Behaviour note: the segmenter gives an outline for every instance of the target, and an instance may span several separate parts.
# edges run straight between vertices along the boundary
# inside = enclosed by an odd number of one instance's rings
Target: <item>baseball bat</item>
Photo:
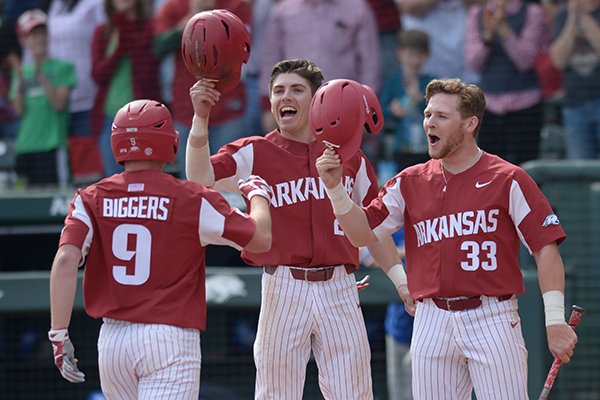
[[[546,379],[544,386],[538,400],[547,400],[549,396],[550,391],[553,385],[560,367],[562,364],[561,360],[557,357],[555,357]],[[585,312],[584,308],[574,305],[572,307],[572,312],[569,319],[568,324],[574,330],[575,330]]]

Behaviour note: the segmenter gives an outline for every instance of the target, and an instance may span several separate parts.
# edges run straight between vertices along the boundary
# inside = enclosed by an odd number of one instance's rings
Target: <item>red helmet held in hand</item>
[[[162,103],[152,100],[136,100],[127,104],[117,111],[112,125],[111,144],[113,154],[117,162],[121,164],[125,161],[140,160],[158,160],[173,163],[175,160],[179,142],[179,134],[174,128],[173,122],[170,111]]]
[[[365,129],[372,134],[376,134],[380,132],[383,126],[383,114],[377,97],[371,88],[349,79],[336,79],[325,83],[317,90],[311,102],[310,117],[310,123],[315,137],[327,146],[336,150],[343,163],[351,158],[358,150],[361,144],[363,131]]]
[[[187,22],[182,35],[181,51],[184,62],[189,71],[198,78],[218,81],[216,87],[221,93],[232,90],[239,84],[242,64],[247,62],[250,56],[251,46],[250,36],[245,24],[239,17],[227,10],[220,9],[201,12],[195,15]]]

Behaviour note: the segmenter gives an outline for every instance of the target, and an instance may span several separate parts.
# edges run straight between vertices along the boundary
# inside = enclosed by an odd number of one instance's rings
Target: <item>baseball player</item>
[[[519,240],[525,245],[536,261],[544,304],[549,350],[566,364],[570,359],[578,337],[564,320],[564,267],[557,247],[565,238],[565,234],[548,202],[532,179],[520,168],[480,149],[475,142],[485,109],[485,98],[480,88],[452,79],[432,80],[427,87],[423,125],[432,159],[426,163],[407,168],[385,184],[378,197],[366,209],[353,205],[339,184],[342,170],[337,153],[327,150],[317,162],[317,167],[333,206],[334,212],[345,233],[356,246],[363,246],[404,226],[409,290],[417,304],[411,351],[413,366],[413,394],[415,399],[470,399],[473,386],[478,399],[527,399],[527,355],[519,322],[516,294],[524,293],[524,285],[518,261]],[[400,267],[388,273],[395,282],[405,282],[407,277]]]
[[[211,108],[218,101],[220,94],[211,82],[200,80],[189,90],[195,113],[187,149],[187,177],[220,190],[238,191],[235,181],[259,173],[272,187],[273,246],[269,252],[259,254],[243,250],[242,257],[248,264],[265,267],[262,279],[262,301],[254,350],[254,358],[257,369],[255,399],[298,400],[302,398],[307,364],[312,350],[319,370],[319,385],[325,399],[366,400],[373,398],[370,368],[370,349],[353,272],[358,268],[358,251],[343,234],[336,221],[315,168],[315,161],[325,148],[323,143],[315,139],[309,124],[310,101],[323,79],[320,69],[310,61],[299,59],[281,61],[273,67],[270,84],[270,99],[272,113],[279,127],[265,136],[242,138],[221,148],[216,155],[210,156],[208,144],[208,120]],[[344,166],[343,175],[355,202],[365,206],[377,193],[377,181],[372,167],[361,151],[354,153]],[[388,267],[401,261],[390,237],[370,248],[380,264]]]
[[[205,329],[206,319],[205,288],[205,245],[216,244],[257,252],[268,251],[271,244],[271,226],[268,187],[259,177],[253,177],[240,184],[240,191],[250,199],[250,216],[232,208],[220,194],[193,182],[180,181],[162,171],[166,162],[174,162],[178,145],[178,133],[174,128],[170,113],[164,105],[152,100],[135,100],[117,111],[112,128],[111,144],[116,161],[123,164],[125,171],[78,191],[71,203],[52,268],[50,281],[51,325],[49,336],[53,346],[55,363],[64,378],[75,383],[84,382],[85,376],[78,368],[68,330],[77,282],[77,269],[87,260],[84,273],[83,290],[86,311],[91,317],[103,319],[98,341],[100,382],[107,399],[198,399],[201,356],[199,331]]]

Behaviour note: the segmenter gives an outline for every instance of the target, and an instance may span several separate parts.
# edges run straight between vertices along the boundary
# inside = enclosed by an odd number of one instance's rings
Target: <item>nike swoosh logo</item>
[[[512,328],[515,328],[518,323],[518,321],[513,323],[512,321],[510,324]]]
[[[476,181],[475,187],[478,189],[486,186],[490,184],[493,181],[484,182],[486,183],[481,183],[478,181],[477,183]]]

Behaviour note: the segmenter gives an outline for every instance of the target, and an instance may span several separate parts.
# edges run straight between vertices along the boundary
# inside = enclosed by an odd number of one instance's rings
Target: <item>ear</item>
[[[470,116],[472,117],[468,117],[465,121],[465,127],[467,131],[471,133],[475,133],[476,130],[479,123],[479,118],[476,116]]]

